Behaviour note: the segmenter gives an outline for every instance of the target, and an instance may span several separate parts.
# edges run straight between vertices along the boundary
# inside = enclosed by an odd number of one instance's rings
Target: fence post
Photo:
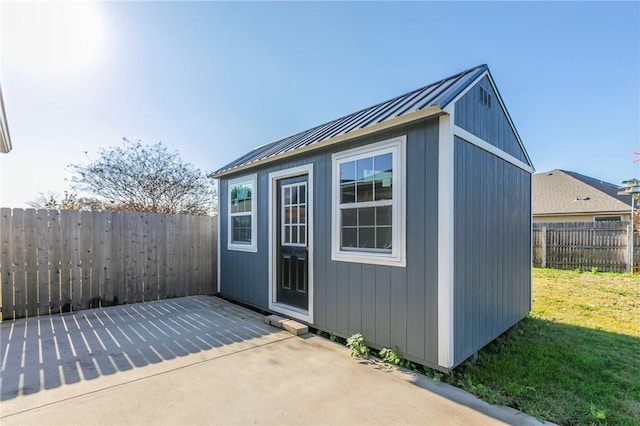
[[[627,272],[633,272],[633,261],[634,263],[633,254],[633,230],[632,225],[627,225],[627,260],[628,258],[627,265]]]
[[[541,248],[542,252],[541,267],[546,269],[547,265],[547,228],[546,226],[542,226],[541,231]]]

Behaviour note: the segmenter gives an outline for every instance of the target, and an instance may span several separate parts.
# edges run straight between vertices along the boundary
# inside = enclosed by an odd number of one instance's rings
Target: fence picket
[[[59,313],[63,303],[61,303],[61,290],[63,286],[61,265],[62,251],[61,223],[60,212],[56,210],[49,210],[48,246],[49,256],[50,300],[49,310],[51,314]]]
[[[107,263],[105,249],[105,229],[104,224],[106,213],[100,212],[93,212],[92,243],[92,256],[91,260],[92,276],[90,289],[91,295],[90,307],[94,308],[102,306],[103,290]]]
[[[26,288],[25,265],[25,243],[24,210],[14,210],[13,215],[12,224],[13,230],[12,234],[13,238],[13,243],[11,247],[14,271],[14,308],[16,318],[21,318],[25,317],[26,307]]]
[[[12,319],[14,316],[14,276],[13,272],[12,245],[13,238],[12,233],[12,213],[10,208],[2,208],[0,211],[0,242],[1,246],[0,259],[0,285],[3,289],[0,291],[2,307],[2,320]]]
[[[49,314],[50,302],[50,275],[49,254],[49,222],[48,211],[40,208],[36,213],[36,222],[37,250],[37,264],[36,268],[37,272],[38,302],[37,300],[38,310],[37,315],[45,315]]]
[[[126,283],[125,267],[126,263],[125,249],[126,245],[123,231],[125,226],[124,221],[126,215],[117,213],[111,213],[110,222],[111,235],[110,250],[110,263],[109,261],[110,273],[111,289],[104,289],[106,302],[103,301],[103,304],[114,305],[125,303]]]
[[[26,317],[32,317],[37,316],[38,304],[38,272],[37,262],[38,262],[36,227],[36,209],[27,209],[24,216],[25,238],[25,281],[26,283],[25,298]]]
[[[81,292],[78,305],[74,305],[74,309],[85,309],[94,304],[92,290],[93,271],[92,270],[93,244],[93,237],[94,227],[93,220],[94,216],[92,212],[88,211],[84,211],[80,213],[80,221],[81,225],[79,229],[79,237],[81,244],[81,250],[79,251],[80,263],[80,273],[79,278],[81,281],[80,286]]]

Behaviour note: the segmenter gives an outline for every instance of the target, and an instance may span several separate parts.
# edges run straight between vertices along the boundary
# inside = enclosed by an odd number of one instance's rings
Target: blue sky
[[[274,141],[483,63],[487,63],[538,173],[560,167],[615,183],[640,175],[633,151],[640,150],[640,4],[636,2],[601,2],[315,3],[126,2],[55,4],[6,2],[1,5],[2,66],[0,74],[14,150],[0,157],[2,207],[22,207],[42,191],[62,192],[69,187],[67,165],[95,158],[99,148],[118,145],[123,137],[148,143],[162,142],[204,171],[210,172],[257,146]]]

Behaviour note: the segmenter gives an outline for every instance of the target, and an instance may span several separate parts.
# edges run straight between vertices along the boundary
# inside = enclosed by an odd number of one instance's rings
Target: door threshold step
[[[309,330],[307,326],[296,321],[292,320],[276,315],[269,315],[264,318],[264,322],[271,325],[285,330],[297,336],[308,333]]]

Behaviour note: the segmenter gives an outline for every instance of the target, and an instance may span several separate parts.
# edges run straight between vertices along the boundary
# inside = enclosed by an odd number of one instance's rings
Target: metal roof
[[[431,107],[436,106],[442,109],[447,105],[460,93],[488,69],[487,65],[483,64],[402,95],[310,129],[274,142],[260,146],[214,172],[212,176],[220,175],[232,172],[236,169],[269,158],[276,159],[284,154],[303,147],[307,147],[332,138],[352,132]]]
[[[610,183],[569,171],[556,169],[545,173],[538,173],[533,175],[533,215],[566,214],[611,212],[629,212],[631,197],[627,195],[618,195],[618,186]]]

